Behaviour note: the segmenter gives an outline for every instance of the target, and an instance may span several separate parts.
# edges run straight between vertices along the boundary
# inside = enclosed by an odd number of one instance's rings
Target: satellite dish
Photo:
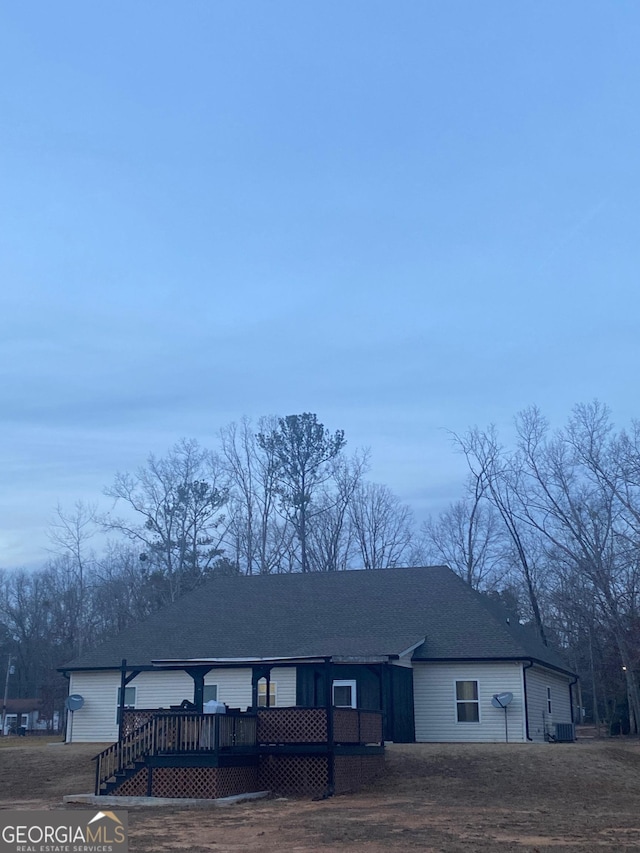
[[[67,697],[66,704],[69,711],[73,712],[80,709],[84,704],[84,699],[82,695],[76,694],[72,694]]]
[[[494,694],[491,701],[493,707],[500,709],[504,709],[512,702],[513,698],[513,694],[510,692],[503,692],[498,694]]]

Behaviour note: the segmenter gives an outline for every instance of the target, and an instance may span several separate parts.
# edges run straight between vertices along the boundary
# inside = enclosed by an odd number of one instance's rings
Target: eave
[[[548,669],[559,672],[572,677],[578,677],[578,674],[569,669],[561,667],[530,655],[521,655],[519,656],[471,657],[412,657],[412,662],[449,663],[473,663],[518,662],[524,662],[528,661]]]

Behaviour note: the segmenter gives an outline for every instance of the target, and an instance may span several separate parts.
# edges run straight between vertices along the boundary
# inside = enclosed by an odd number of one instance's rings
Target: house
[[[6,699],[4,723],[3,735],[23,733],[46,732],[58,732],[58,713],[54,712],[53,719],[47,719],[43,714],[43,700],[35,698],[25,698],[23,699]]]
[[[79,694],[84,701],[67,725],[67,740],[94,742],[122,740],[126,720],[135,720],[134,711],[145,714],[186,704],[200,715],[206,702],[215,700],[235,709],[336,708],[381,713],[385,741],[493,742],[571,739],[576,676],[558,653],[485,597],[475,592],[447,567],[432,567],[322,573],[219,577],[61,668],[69,680],[69,694]],[[492,699],[498,694],[512,694],[504,708]]]

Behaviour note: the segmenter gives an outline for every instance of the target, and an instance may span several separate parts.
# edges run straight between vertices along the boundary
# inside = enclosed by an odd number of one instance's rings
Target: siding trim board
[[[534,740],[530,737],[529,720],[528,698],[527,683],[527,676],[526,674],[527,670],[532,668],[534,664],[533,661],[524,661],[522,669],[522,681],[524,705],[525,741],[530,741]]]
[[[529,660],[534,664],[543,668],[552,670],[567,676],[575,677],[575,673],[570,670],[555,666],[536,658],[524,658],[520,656],[506,657],[488,657],[440,658],[422,657],[414,657],[411,659],[415,663],[484,663],[517,662],[524,663]]]

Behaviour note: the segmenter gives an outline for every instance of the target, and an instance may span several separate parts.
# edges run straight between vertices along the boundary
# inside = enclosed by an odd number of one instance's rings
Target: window
[[[4,735],[11,733],[16,733],[18,724],[17,719],[17,714],[11,714],[7,713],[5,716],[5,724]]]
[[[479,722],[479,701],[478,680],[460,680],[455,682],[457,715],[457,721],[460,723],[475,723]]]
[[[333,680],[333,704],[336,707],[351,708],[357,708],[356,684],[356,680]]]
[[[552,709],[551,688],[549,687],[546,688],[547,696],[547,713],[552,716]]]
[[[124,709],[135,709],[136,701],[136,687],[125,687],[124,702]],[[118,714],[120,706],[121,693],[121,689],[119,686],[117,694],[116,715],[116,722],[118,722]]]
[[[210,701],[217,701],[217,685],[213,684],[214,685],[204,685],[203,692],[203,703]]]
[[[267,683],[266,679],[262,678],[258,681],[258,707],[267,707]],[[276,682],[270,681],[269,684],[269,706],[272,707],[276,705],[277,691],[277,686]]]

